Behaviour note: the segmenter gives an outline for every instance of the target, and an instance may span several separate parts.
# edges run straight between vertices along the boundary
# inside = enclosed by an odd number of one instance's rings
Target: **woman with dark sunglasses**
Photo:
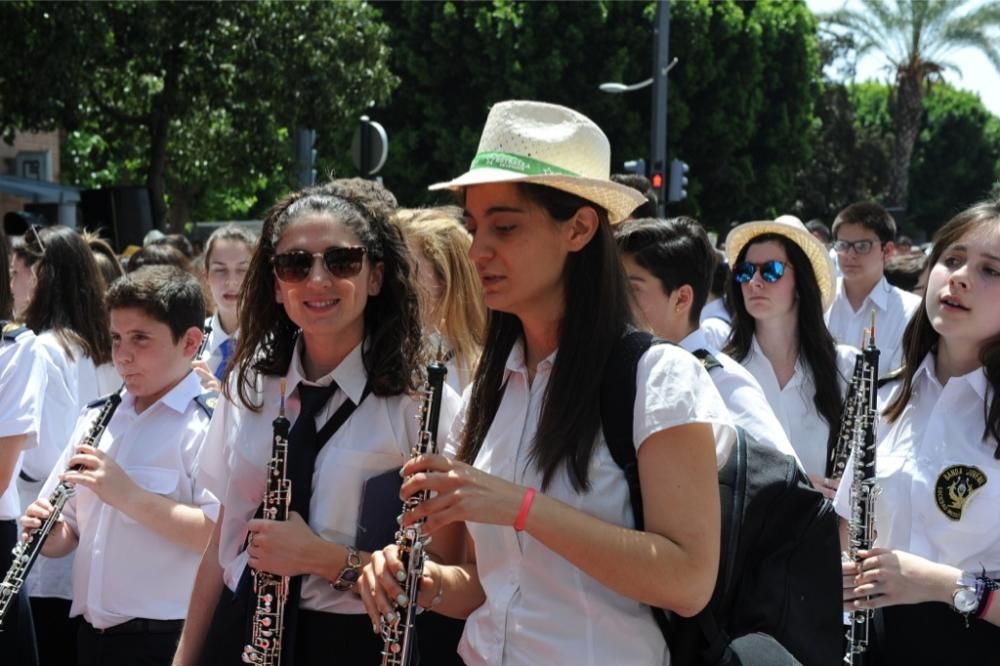
[[[806,471],[816,487],[831,497],[836,490],[836,481],[825,478],[828,445],[837,437],[847,380],[851,375],[857,350],[849,346],[836,344],[825,325],[823,314],[833,298],[835,277],[828,253],[796,217],[783,216],[773,221],[750,222],[734,228],[726,239],[726,253],[734,272],[728,295],[734,310],[731,335],[725,352],[743,364],[758,381]]]
[[[224,378],[224,390],[205,444],[201,469],[206,484],[224,500],[215,532],[203,558],[175,664],[241,665],[257,601],[251,570],[289,578],[289,594],[280,631],[283,665],[341,664],[380,664],[382,641],[374,632],[353,584],[370,555],[360,541],[359,518],[369,507],[366,480],[396,477],[391,496],[374,498],[383,504],[398,501],[399,467],[409,458],[419,430],[416,382],[422,368],[420,319],[406,244],[389,219],[396,205],[393,196],[375,182],[339,180],[288,196],[268,213],[241,290],[238,345]],[[292,487],[288,521],[261,520],[257,511],[268,484],[272,424],[282,407],[291,423],[286,473]],[[447,431],[457,407],[457,396],[446,388],[439,426]],[[434,554],[453,559],[443,540],[429,547]],[[396,528],[394,510],[389,517],[390,535]]]

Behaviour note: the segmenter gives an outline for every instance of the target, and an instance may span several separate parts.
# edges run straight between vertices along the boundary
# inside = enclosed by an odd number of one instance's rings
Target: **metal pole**
[[[370,178],[372,169],[371,160],[371,132],[370,119],[367,115],[363,115],[360,120],[361,125],[360,156],[361,171],[362,178]]]
[[[667,138],[667,115],[669,52],[669,37],[670,5],[669,0],[658,0],[656,22],[654,28],[654,43],[652,111],[651,162],[654,170],[658,169],[663,176],[661,187],[657,190],[658,204],[658,217],[664,217],[668,189]]]

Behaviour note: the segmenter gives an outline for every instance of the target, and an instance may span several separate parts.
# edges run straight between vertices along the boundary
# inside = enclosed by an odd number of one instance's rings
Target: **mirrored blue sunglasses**
[[[762,279],[769,283],[775,283],[784,275],[787,267],[787,263],[777,260],[771,260],[758,264],[745,261],[736,264],[733,270],[734,279],[739,284],[749,283],[759,269]]]

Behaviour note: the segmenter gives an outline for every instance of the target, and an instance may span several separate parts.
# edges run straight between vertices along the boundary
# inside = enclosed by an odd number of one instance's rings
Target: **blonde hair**
[[[436,277],[442,288],[441,297],[437,304],[421,303],[422,308],[434,308],[430,317],[436,322],[440,333],[453,352],[461,386],[468,384],[473,376],[484,344],[486,325],[486,311],[476,270],[468,256],[472,241],[462,222],[461,209],[452,206],[424,209],[399,209],[393,220],[401,229],[407,241],[414,244],[432,264]],[[426,300],[426,296],[420,293],[421,299]]]

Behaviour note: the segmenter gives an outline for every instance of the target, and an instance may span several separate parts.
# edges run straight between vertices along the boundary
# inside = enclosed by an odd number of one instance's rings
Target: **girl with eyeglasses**
[[[831,498],[836,490],[836,480],[825,479],[828,448],[837,437],[847,382],[852,374],[857,350],[849,346],[836,344],[824,323],[823,312],[833,299],[835,279],[831,262],[825,247],[794,217],[784,216],[772,221],[750,222],[734,228],[726,239],[726,253],[734,272],[728,295],[734,311],[731,336],[725,352],[743,364],[758,381],[813,484]]]
[[[887,377],[878,394],[881,416],[876,425],[875,481],[879,489],[874,509],[876,539],[872,550],[860,552],[860,565],[851,562],[844,564],[844,610],[876,609],[867,664],[955,664],[990,661],[1000,642],[1000,601],[997,590],[1000,573],[1000,400],[996,398],[1000,385],[1000,267],[1000,202],[992,201],[969,206],[937,231],[928,261],[930,268],[925,297],[903,333],[903,370]],[[842,483],[834,504],[845,521],[850,515],[849,483]],[[844,477],[853,473],[853,458]]]
[[[377,183],[357,179],[336,181],[288,196],[269,211],[240,292],[238,345],[224,379],[224,391],[205,442],[200,468],[206,485],[221,498],[223,507],[198,574],[175,664],[241,665],[256,602],[251,571],[290,577],[282,635],[282,664],[302,666],[336,663],[364,665],[380,663],[382,642],[374,633],[354,586],[372,546],[362,547],[359,520],[374,504],[398,503],[399,468],[409,457],[419,431],[417,385],[422,368],[420,320],[406,245],[390,219],[396,200]],[[292,488],[288,521],[263,519],[257,511],[270,479],[267,464],[272,456],[272,423],[283,407],[292,426],[288,439],[287,477]],[[439,423],[447,431],[457,405],[457,396],[446,388]],[[369,495],[368,482],[396,479],[389,495]],[[429,550],[445,559],[458,555],[435,543]],[[394,533],[396,510],[388,516],[390,534]]]
[[[90,402],[119,389],[121,381],[111,362],[110,318],[104,300],[106,284],[90,246],[78,232],[67,227],[56,226],[39,229],[31,226],[14,254],[33,275],[34,288],[19,319],[37,335],[37,349],[43,356],[47,375],[42,412],[42,427],[37,447],[25,452],[17,488],[24,507],[37,498],[47,478],[68,444],[82,409]],[[39,557],[24,586],[30,595],[42,663],[76,663],[73,650],[77,620],[70,621],[73,556],[62,558]]]
[[[467,557],[429,562],[415,603],[451,617],[467,618],[458,653],[469,666],[536,666],[540,664],[669,664],[669,651],[649,605],[692,616],[709,602],[718,569],[720,524],[716,440],[728,451],[734,431],[721,398],[697,360],[676,346],[654,345],[643,354],[631,383],[637,398],[622,418],[630,425],[641,487],[644,529],[636,529],[625,473],[613,460],[600,423],[600,389],[605,368],[631,320],[626,281],[611,228],[645,200],[639,192],[610,181],[610,145],[599,127],[580,113],[561,106],[529,101],[507,101],[492,106],[469,172],[439,187],[461,190],[466,223],[474,238],[468,253],[478,272],[489,316],[484,354],[464,403],[464,420],[453,429],[448,448],[458,456],[426,455],[405,465],[404,497],[427,489],[436,495],[405,515],[404,525],[421,519],[434,541],[466,535]],[[375,554],[364,572],[362,595],[373,623],[396,610],[402,564],[394,546]]]

